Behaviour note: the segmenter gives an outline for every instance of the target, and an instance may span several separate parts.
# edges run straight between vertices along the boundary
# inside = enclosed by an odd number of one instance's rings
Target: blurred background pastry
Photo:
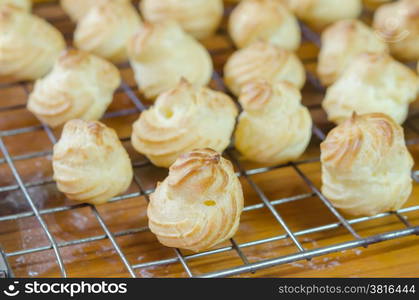
[[[131,65],[134,71],[136,80],[139,87],[146,97],[152,99],[156,97],[161,93],[173,88],[177,85],[182,77],[189,81],[192,85],[203,86],[208,84],[212,75],[213,67],[211,58],[207,50],[191,36],[184,32],[178,24],[174,22],[166,22],[155,24],[146,23],[130,41],[128,45],[128,51]]]
[[[179,23],[183,30],[196,38],[201,39],[205,38],[213,34],[221,23],[223,12],[223,0],[141,0],[140,5],[141,13],[145,20],[152,23],[161,22],[169,20],[175,21]]]
[[[74,42],[77,47],[83,50],[88,51],[116,63],[124,62],[128,59],[126,46],[129,40],[139,29],[142,23],[139,14],[130,2],[121,0],[113,1],[103,1],[90,9],[88,13],[79,20],[74,35]]]
[[[233,11],[229,19],[229,33],[235,44],[239,49],[261,40],[272,43],[285,49],[293,51],[299,48],[301,40],[301,31],[296,17],[278,0],[247,0],[241,2]]]
[[[34,80],[41,77],[49,72],[60,53],[65,47],[65,42],[61,33],[46,21],[20,8],[10,5],[2,5],[0,9],[0,77],[5,80],[9,81]]]
[[[288,81],[294,84],[298,89],[302,88],[305,82],[305,70],[303,65],[299,59],[294,53],[266,42],[259,41],[237,51],[231,55],[224,68],[224,80],[229,89],[237,96],[239,95],[243,86],[248,83],[259,79],[263,79],[272,84],[282,81]]]
[[[331,131],[321,146],[322,180],[322,192],[332,203],[336,207],[351,215],[364,215],[371,216],[376,214],[401,208],[410,195],[412,188],[411,172],[413,165],[413,160],[406,147],[403,130],[396,122],[386,115],[379,113],[360,115],[353,114],[353,116]]]
[[[362,0],[291,0],[283,0],[288,3],[289,8],[303,21],[316,30],[320,30],[328,25],[340,20],[347,19],[355,19],[359,17],[362,11]]]
[[[61,125],[72,119],[96,120],[100,119],[113,99],[113,94],[120,84],[121,80],[119,70],[112,64],[103,59],[79,50],[68,50],[62,54],[49,74],[36,82],[33,90],[29,97],[27,108],[32,112],[41,120],[53,127]]]
[[[365,52],[374,53],[387,53],[389,50],[387,44],[369,27],[359,20],[343,20],[330,25],[322,34],[322,38],[321,49],[319,54],[317,72],[322,84],[327,86],[336,81],[343,72],[347,66],[351,64],[353,59],[360,54]]]
[[[395,2],[380,6],[375,13],[373,25],[376,30],[377,35],[382,39],[388,43],[392,54],[401,60],[414,61],[419,60],[419,1],[415,0],[402,0]]]
[[[191,250],[196,252],[209,249],[220,243],[233,237],[238,228],[240,217],[243,207],[243,194],[241,185],[234,171],[232,164],[218,153],[209,149],[201,149],[187,153],[178,158],[170,168],[168,177],[158,185],[154,193],[150,194],[150,202],[147,209],[150,230],[155,234],[160,242],[166,246]]]
[[[31,0],[0,0],[0,7],[4,5],[10,4],[17,7],[21,8],[27,11],[29,11],[31,10],[32,4]]]
[[[135,149],[149,158],[153,164],[163,167],[169,167],[177,158],[181,154],[196,148],[204,148],[209,147],[221,153],[228,147],[233,130],[238,110],[231,98],[223,93],[211,90],[205,87],[197,87],[192,85],[185,80],[181,80],[177,87],[160,95],[154,105],[148,110],[143,112],[136,123],[134,123],[131,141]]]
[[[309,143],[312,132],[312,121],[308,109],[301,105],[301,94],[298,89],[288,82],[277,82],[272,85],[266,81],[262,80],[258,80],[247,84],[242,88],[239,101],[243,108],[243,112],[240,115],[237,127],[235,133],[235,145],[243,157],[245,159],[258,162],[272,164],[279,164],[288,162],[297,159],[305,150]]]
[[[339,124],[351,116],[354,110],[360,114],[378,112],[387,114],[400,124],[404,122],[407,116],[410,103],[416,100],[419,87],[419,78],[415,72],[406,66],[395,60],[387,54],[370,54],[366,53],[358,56],[335,83],[328,88],[325,98],[322,104],[327,113],[329,120]]]
[[[120,1],[121,2],[130,2],[130,0],[60,0],[61,7],[62,7],[64,11],[68,14],[71,19],[75,22],[79,21],[85,15],[90,11],[90,9],[98,5],[99,3],[104,2]]]
[[[132,181],[133,173],[130,159],[125,149],[122,145],[115,131],[96,121],[73,120],[66,123],[60,139],[53,149],[53,170],[58,189],[66,195],[69,199],[81,202],[85,202],[93,204],[101,204],[106,202],[115,196],[123,192],[128,188]]]

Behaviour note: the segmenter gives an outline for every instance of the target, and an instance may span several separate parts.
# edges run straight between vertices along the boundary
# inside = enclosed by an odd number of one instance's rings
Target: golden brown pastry
[[[245,85],[242,89],[239,100],[244,110],[240,115],[235,134],[235,146],[245,159],[257,162],[273,164],[279,164],[288,162],[299,158],[306,148],[311,139],[312,131],[312,120],[308,109],[301,105],[301,93],[290,82],[277,82],[273,85],[263,80],[258,80]]]
[[[12,5],[27,11],[30,11],[32,6],[32,4],[31,0],[0,0],[0,7],[4,5]]]
[[[385,4],[394,0],[363,0],[364,5],[368,8],[376,8],[383,4]]]
[[[180,26],[173,22],[163,22],[165,23],[154,24],[146,23],[143,27],[131,40],[128,46],[128,51],[130,59],[131,65],[134,71],[136,80],[140,89],[148,99],[155,98],[161,93],[173,88],[177,85],[182,77],[186,79],[191,83],[198,86],[205,86],[211,79],[213,68],[211,57],[206,49],[191,36],[185,33]]]
[[[319,30],[322,29],[328,25],[340,20],[347,19],[355,19],[362,13],[362,0],[287,0],[283,0],[289,3],[288,4],[289,8],[302,20],[315,29]]]
[[[89,12],[90,9],[98,5],[99,3],[107,1],[109,2],[114,1],[119,1],[117,0],[60,0],[61,7],[62,7],[65,12],[69,15],[72,20],[76,22]],[[118,0],[121,1],[126,2],[130,0]]]
[[[53,153],[53,163],[54,179],[56,180],[58,189],[66,195],[69,199],[92,204],[101,204],[106,202],[115,196],[124,192],[131,184],[133,173],[130,159],[126,151],[114,130],[97,121],[72,120],[66,123],[59,142],[54,146]]]
[[[140,8],[143,16],[146,21],[154,23],[158,23],[168,20],[176,21],[186,32],[199,39],[205,38],[213,34],[220,24],[223,14],[223,0],[158,0],[142,0],[140,3]]]
[[[322,83],[328,86],[337,80],[347,66],[351,64],[353,59],[360,54],[365,52],[376,53],[388,53],[388,45],[381,39],[377,35],[374,31],[362,22],[358,20],[344,20],[337,22],[326,29],[322,34],[322,44],[319,56],[317,72]]]
[[[322,189],[323,194],[338,208],[351,215],[365,215],[370,216],[384,212],[398,209],[403,205],[410,195],[412,188],[411,172],[413,165],[413,160],[405,145],[403,129],[389,117],[380,113],[354,115],[329,133],[326,139],[321,145],[322,180],[323,184]]]
[[[304,66],[296,55],[291,52],[273,45],[269,43],[260,41],[252,44],[245,48],[236,51],[228,60],[224,68],[224,80],[229,89],[237,96],[239,95],[242,87],[248,83],[262,78],[272,84],[285,80],[294,84],[298,89],[302,88],[305,82],[305,73]]]
[[[388,42],[391,52],[395,56],[400,59],[412,61],[415,61],[419,59],[419,1],[415,0],[401,0],[396,2],[383,5],[379,7],[374,16],[373,26],[377,30],[377,34],[385,41]]]
[[[202,87],[193,86],[183,79],[175,88],[160,95],[154,105],[148,110],[142,113],[137,122],[134,123],[131,141],[135,149],[149,158],[153,164],[163,167],[170,167],[180,154],[194,149],[209,147],[221,153],[228,147],[233,130],[238,110],[231,98],[225,94]]]
[[[210,149],[200,149],[185,154],[179,157],[171,167],[167,178],[157,185],[156,191],[150,195],[150,202],[147,209],[147,213],[149,220],[149,228],[163,245],[191,250],[196,252],[209,249],[218,244],[233,237],[238,228],[240,217],[243,207],[243,194],[241,185],[234,171],[232,164],[218,153]]]
[[[256,41],[263,40],[274,44],[285,49],[293,51],[299,48],[301,40],[301,33],[299,25],[295,16],[278,0],[248,0],[240,3],[233,11],[229,19],[229,33],[238,48],[242,48],[247,46]]]
[[[72,119],[96,120],[101,118],[107,108],[112,101],[114,92],[120,84],[121,80],[119,70],[113,65],[103,59],[79,50],[68,50],[62,54],[56,63],[52,71],[45,77],[36,82],[32,93],[30,94],[27,107],[32,112],[40,119],[52,127],[59,126]]]
[[[32,80],[39,78],[46,74],[52,67],[59,54],[65,47],[65,42],[60,32],[44,20],[21,9],[10,5],[5,5],[0,8],[0,77],[5,78],[9,81]]]
[[[325,98],[323,102],[323,107],[327,112],[329,120],[339,124],[351,116],[354,111],[360,114],[378,112],[387,114],[400,124],[404,122],[407,116],[409,104],[415,100],[417,96],[419,84],[419,77],[409,68],[395,60],[387,54],[371,54],[365,53],[357,57],[338,80],[333,85],[328,88]]]
[[[75,45],[79,48],[105,58],[113,62],[118,63],[124,62],[128,59],[126,46],[129,40],[138,30],[141,26],[141,20],[139,15],[130,1],[112,1],[108,0],[100,3],[89,11],[78,23],[75,33],[74,38]]]

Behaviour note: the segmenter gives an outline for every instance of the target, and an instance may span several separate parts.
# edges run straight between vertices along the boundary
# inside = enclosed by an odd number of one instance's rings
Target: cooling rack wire
[[[0,206],[10,193],[18,193],[25,203],[9,213],[0,212],[0,224],[33,217],[42,230],[46,241],[44,245],[8,251],[1,251],[0,260],[0,277],[14,276],[11,260],[18,262],[19,257],[51,251],[59,270],[58,275],[65,277],[69,276],[62,253],[65,248],[104,240],[108,240],[123,266],[127,275],[138,278],[140,270],[152,267],[180,264],[188,277],[224,277],[248,273],[275,266],[314,258],[320,256],[407,236],[419,234],[419,226],[413,226],[406,214],[419,212],[419,205],[408,206],[397,211],[379,214],[371,217],[347,218],[335,209],[304,170],[303,165],[319,162],[318,156],[282,165],[267,167],[249,167],[241,161],[233,148],[228,148],[225,155],[235,166],[239,177],[259,199],[257,203],[245,206],[244,213],[264,209],[268,211],[281,234],[240,243],[234,238],[224,245],[209,251],[185,254],[179,249],[170,250],[172,254],[167,258],[157,258],[150,261],[132,264],[117,239],[149,231],[148,226],[144,226],[122,230],[112,230],[98,208],[88,204],[77,204],[68,202],[63,205],[47,208],[40,207],[38,192],[55,185],[51,177],[27,181],[17,164],[25,161],[51,157],[52,148],[59,136],[58,132],[41,123],[29,126],[13,127],[14,117],[13,112],[26,109],[24,103],[15,104],[12,100],[12,105],[0,106],[0,148],[1,152],[0,165],[10,171],[8,180],[0,178]],[[49,215],[76,210],[83,208],[89,209],[102,231],[95,235],[62,241],[58,241],[47,220]],[[281,205],[312,198],[320,200],[325,208],[334,217],[334,222],[319,226],[315,226],[295,231],[281,213]],[[292,169],[307,188],[307,192],[271,200],[260,185],[252,177],[285,168]],[[131,107],[108,112],[104,117],[104,121],[116,118],[130,121],[151,104],[144,101],[136,89],[135,83],[124,80],[117,92],[124,95],[131,102]],[[154,186],[155,181],[141,174],[141,169],[154,167],[144,159],[132,163],[136,171],[134,177],[135,191],[113,198],[108,205],[139,198],[139,201],[148,201],[148,195],[154,191],[146,182],[151,180]],[[240,261],[236,266],[225,268],[221,267],[209,272],[196,273],[190,265],[192,261],[234,251]],[[46,15],[46,19],[60,29],[70,44],[73,27],[68,19],[54,3],[43,3],[34,8],[37,14]],[[31,144],[30,136],[38,132],[45,133],[49,141],[48,150],[30,152],[13,155],[6,142],[9,138],[20,139],[21,146]],[[354,226],[374,220],[382,219],[394,215],[403,228],[366,236],[361,236]],[[244,250],[249,247],[260,246],[269,248],[270,243],[286,240],[294,250],[282,255],[261,259],[250,259]],[[308,248],[302,240],[306,236],[318,233],[325,233],[338,229],[348,237],[344,242],[332,243],[325,246]],[[419,127],[413,122],[419,118],[419,112],[412,112],[405,125],[414,135],[406,141],[409,146],[419,144]],[[209,49],[212,56],[226,57],[234,49],[223,28],[219,33],[228,43],[217,49]],[[319,36],[301,23],[304,42],[318,48],[320,44]],[[308,87],[321,96],[325,91],[311,70],[307,70]],[[22,82],[14,84],[0,83],[0,93],[5,90],[18,88],[27,96],[31,88],[31,83]],[[221,72],[215,70],[211,86],[216,89],[227,92],[223,82]],[[313,127],[313,136],[322,142],[328,132],[316,123]],[[318,103],[307,105],[312,114],[321,109]],[[305,64],[315,63],[316,57],[302,59]],[[119,66],[122,73],[129,72],[128,64]],[[419,173],[413,172],[412,176],[418,183]],[[121,139],[124,144],[129,143],[129,138],[125,137]],[[310,97],[314,93],[303,93],[303,98]],[[99,277],[104,274],[94,274]],[[230,14],[227,8],[226,15]],[[303,208],[300,214],[305,213]]]

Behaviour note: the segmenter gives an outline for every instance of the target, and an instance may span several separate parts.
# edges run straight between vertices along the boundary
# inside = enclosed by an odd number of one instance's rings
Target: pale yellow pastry
[[[168,20],[176,21],[186,32],[199,39],[205,38],[213,34],[220,24],[223,14],[223,0],[158,0],[141,0],[140,5],[141,13],[146,21],[154,23],[162,22]]]
[[[33,80],[41,77],[47,73],[52,67],[59,54],[65,47],[65,42],[60,32],[44,20],[20,8],[9,5],[5,5],[0,8],[0,77],[5,78],[10,81],[29,80]]]
[[[277,164],[285,163],[299,158],[306,148],[311,138],[312,132],[312,120],[308,109],[301,105],[301,93],[291,83],[285,82],[278,82],[272,85],[262,79],[249,83],[243,87],[239,99],[243,109],[239,119],[235,134],[235,145],[244,159],[262,163]]]
[[[379,113],[374,114],[354,115],[329,133],[326,139],[321,145],[322,181],[322,192],[330,200],[334,206],[351,215],[362,215],[371,216],[379,213],[400,209],[411,193],[412,187],[411,172],[413,165],[413,160],[405,145],[403,129],[387,115]]]
[[[260,41],[252,44],[245,48],[236,51],[228,60],[224,68],[224,80],[229,89],[237,96],[239,95],[242,87],[246,84],[254,81],[258,79],[263,79],[272,84],[282,81],[288,81],[294,84],[298,89],[302,88],[305,82],[305,72],[303,64],[295,54],[287,50],[278,47],[267,42]]]
[[[120,84],[121,79],[118,69],[112,64],[103,59],[79,50],[68,50],[60,56],[51,72],[45,77],[37,81],[32,92],[29,97],[27,107],[32,112],[40,119],[52,127],[59,126],[72,119],[96,120],[100,119],[112,100],[114,92]]]
[[[153,164],[163,167],[170,167],[180,154],[197,148],[204,148],[209,147],[221,153],[228,147],[235,123],[238,110],[231,98],[223,93],[211,90],[205,87],[196,87],[183,80],[175,88],[160,95],[154,105],[149,109],[141,114],[138,120],[134,123],[131,141],[135,149],[149,158]]]
[[[360,114],[378,112],[387,114],[400,124],[404,122],[407,116],[409,104],[415,100],[417,96],[419,85],[419,78],[414,71],[397,61],[387,54],[362,54],[351,62],[351,64],[337,81],[328,88],[325,98],[322,104],[328,115],[329,120],[339,124],[351,116],[354,111]]]
[[[267,41],[285,49],[293,51],[299,48],[301,40],[301,33],[299,25],[295,16],[278,0],[247,0],[240,3],[233,11],[230,17],[228,26],[230,35],[237,47],[242,48],[260,40]]]
[[[60,139],[54,147],[52,160],[54,175],[57,184],[58,190],[64,193],[71,200],[93,204],[101,204],[106,202],[113,197],[126,191],[130,185],[133,177],[133,172],[130,159],[126,151],[114,130],[97,121],[72,120],[66,123]]]
[[[62,7],[65,12],[69,15],[72,20],[76,22],[89,12],[90,9],[98,5],[99,3],[107,1],[107,2],[116,1],[122,1],[127,2],[130,0],[60,0],[61,7]]]
[[[392,54],[398,58],[404,60],[415,61],[419,59],[419,1],[415,0],[401,0],[396,2],[383,5],[379,7],[374,16],[374,20],[373,25],[381,39],[388,42]]]
[[[209,83],[212,75],[213,67],[211,58],[207,50],[191,36],[185,33],[177,23],[171,22],[165,22],[156,24],[146,23],[134,37],[130,41],[128,45],[128,51],[131,65],[134,71],[136,80],[140,89],[148,99],[155,98],[161,93],[173,88],[177,85],[182,77],[186,79],[194,85],[200,86],[204,86]]]
[[[93,8],[78,22],[74,37],[74,43],[79,48],[110,60],[115,63],[121,63],[128,59],[126,47],[129,39],[138,31],[142,23],[139,15],[132,4],[128,1],[109,1],[104,1]]]
[[[321,50],[319,54],[317,72],[322,83],[327,86],[336,81],[348,65],[350,65],[355,57],[362,53],[368,52],[371,53],[388,53],[388,46],[374,31],[362,22],[358,20],[344,20],[337,22],[326,29],[322,34],[322,43]]]
[[[198,149],[180,156],[170,168],[168,177],[162,182],[158,184],[154,193],[150,195],[150,202],[147,209],[150,230],[155,234],[160,242],[166,246],[187,249],[197,252],[209,249],[220,243],[233,237],[238,228],[243,205],[243,194],[241,185],[234,171],[232,164],[218,153],[210,149]]]
[[[319,30],[322,29],[328,25],[340,20],[347,19],[355,19],[362,13],[362,0],[283,0],[288,3],[289,8],[302,20],[315,29]]]
[[[32,4],[31,0],[0,0],[0,7],[4,5],[8,5],[9,4],[13,5],[19,8],[21,8],[27,11],[30,11],[32,6]]]

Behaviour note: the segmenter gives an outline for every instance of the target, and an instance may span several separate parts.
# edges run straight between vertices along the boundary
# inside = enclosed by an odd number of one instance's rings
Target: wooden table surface
[[[246,277],[403,277],[419,276],[419,239],[416,235],[403,238],[314,258],[310,261],[304,260],[242,275]],[[125,277],[129,274],[108,238],[102,239],[104,232],[89,206],[82,206],[70,210],[42,215],[57,243],[70,243],[60,249],[69,277]],[[291,201],[275,206],[277,210],[294,233],[337,222],[336,218],[290,165],[251,177],[270,201],[305,194],[303,199]],[[17,277],[48,277],[61,276],[52,250],[17,255],[21,250],[50,245],[48,240],[34,215],[0,222],[0,247],[7,253],[16,253],[8,259]],[[41,128],[31,132],[6,136],[2,138],[11,156],[17,156],[46,150],[46,155],[28,159],[16,159],[14,163],[24,182],[28,183],[51,179],[52,173],[50,152],[52,145],[45,130]],[[168,171],[146,164],[145,158],[135,152],[127,139],[130,135],[131,125],[139,115],[130,99],[122,90],[118,90],[103,122],[117,130],[135,165],[135,175],[140,181],[144,190],[152,189],[157,181],[165,177]],[[31,82],[17,85],[2,85],[0,89],[0,131],[40,125],[39,121],[22,106],[27,100],[26,91],[32,88]],[[98,207],[99,214],[113,233],[142,228],[147,225],[146,208],[147,198],[140,196],[106,204]],[[146,230],[116,237],[117,241],[131,265],[176,257],[174,250],[159,244],[153,234]],[[243,212],[240,228],[234,238],[238,244],[283,235],[285,231],[267,208]],[[197,275],[242,265],[242,261],[235,250],[187,260],[192,272]],[[250,263],[299,252],[289,237],[255,246],[243,247],[242,251]],[[315,249],[353,240],[353,236],[343,226],[332,229],[308,234],[299,234],[297,238],[306,249]],[[36,205],[40,210],[74,204],[58,192],[54,182],[29,188],[28,190]],[[388,216],[354,224],[353,227],[362,238],[405,228],[404,224],[393,213]],[[70,46],[74,26],[57,5],[43,4],[35,7],[35,13],[46,18],[63,32]],[[314,134],[310,146],[301,159],[309,161],[297,166],[318,189],[320,185],[319,140]],[[324,112],[319,106],[323,96],[309,82],[303,90],[303,103],[308,106],[318,127],[326,132],[334,126],[326,121]],[[31,211],[21,191],[17,189],[0,192],[0,217]],[[221,71],[224,63],[234,49],[223,28],[218,35],[203,42],[211,51],[216,69]],[[137,277],[183,277],[187,275],[181,264],[177,263],[135,269]],[[298,53],[309,71],[313,71],[318,50],[315,45],[305,42]],[[419,135],[411,129],[419,123],[413,116],[406,127],[406,139],[418,142],[409,146],[417,164],[419,161]],[[17,184],[10,169],[0,153],[0,187]],[[245,178],[241,177],[245,198],[245,205],[261,204],[261,200]],[[125,82],[135,90],[135,84],[130,67],[122,66],[121,71]],[[414,183],[413,193],[405,207],[419,205],[419,184]],[[412,226],[419,226],[419,210],[404,214]],[[72,245],[71,241],[97,236],[97,240]],[[140,192],[139,187],[134,182],[126,194]],[[248,170],[259,166],[245,162],[239,162]],[[126,110],[127,115],[116,117],[111,113]],[[418,104],[413,104],[411,109],[412,115],[419,111]],[[60,128],[53,132],[59,138]],[[232,245],[228,241],[219,247]],[[186,251],[181,252],[185,255],[191,254]],[[212,87],[216,88],[217,84],[213,82]]]

